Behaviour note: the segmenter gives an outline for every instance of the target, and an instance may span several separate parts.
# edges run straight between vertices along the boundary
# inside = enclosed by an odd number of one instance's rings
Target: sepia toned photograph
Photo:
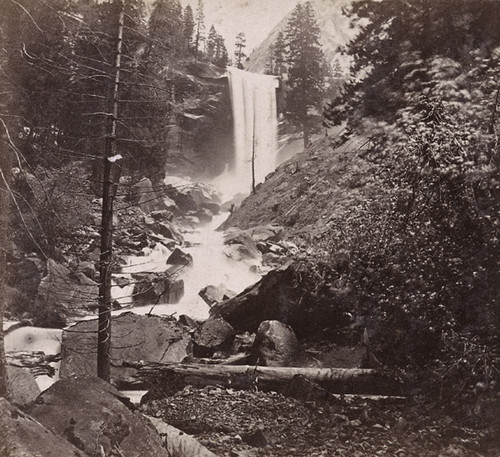
[[[0,0],[0,457],[499,457],[500,445],[500,0]]]

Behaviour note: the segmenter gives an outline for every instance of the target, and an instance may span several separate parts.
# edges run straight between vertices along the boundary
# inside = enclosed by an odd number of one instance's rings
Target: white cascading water
[[[234,123],[234,138],[235,146],[234,163],[213,183],[228,198],[239,193],[247,194],[251,191],[254,174],[256,184],[265,180],[266,175],[275,170],[278,146],[277,131],[276,89],[279,81],[272,76],[249,73],[235,68],[228,68]],[[213,222],[185,235],[189,247],[181,248],[193,256],[193,265],[186,268],[179,274],[185,285],[185,294],[179,303],[131,307],[133,285],[121,287],[114,282],[112,290],[113,298],[137,314],[179,315],[186,314],[194,318],[203,319],[208,317],[209,306],[197,294],[204,286],[222,284],[230,290],[239,293],[246,287],[258,281],[261,277],[251,266],[259,267],[261,259],[238,261],[228,258],[224,252],[223,233],[215,231],[228,214],[223,214],[214,218]],[[42,351],[48,354],[58,354],[61,349],[61,330],[24,327],[7,334],[5,339],[6,351]],[[165,271],[167,258],[172,252],[159,242],[153,249],[145,249],[143,256],[130,256],[123,268],[123,273],[116,276],[127,276],[132,279],[132,273]],[[56,371],[55,377],[41,376],[36,380],[43,391],[58,379],[59,363],[51,363]],[[117,310],[112,314],[120,314],[125,310]],[[96,315],[88,315],[89,320]],[[14,323],[8,323],[5,328]]]
[[[214,183],[225,195],[234,195],[238,193],[248,194],[252,189],[253,174],[255,178],[255,184],[262,182],[269,173],[275,170],[276,164],[276,154],[278,149],[277,132],[277,112],[276,89],[280,83],[275,76],[252,73],[229,66],[228,73],[232,107],[234,131],[234,144],[235,150],[233,163]]]

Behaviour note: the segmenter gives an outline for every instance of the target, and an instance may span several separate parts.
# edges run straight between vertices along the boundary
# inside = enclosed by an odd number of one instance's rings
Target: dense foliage
[[[342,274],[360,294],[359,311],[372,318],[378,328],[376,340],[386,357],[386,362],[434,367],[444,386],[449,388],[460,379],[468,388],[479,382],[492,389],[499,374],[492,361],[498,348],[497,332],[500,316],[498,297],[500,246],[500,155],[498,111],[500,83],[500,3],[493,1],[417,1],[387,0],[376,2],[362,0],[354,2],[349,12],[361,31],[346,51],[354,58],[352,82],[346,87],[343,98],[332,102],[325,116],[332,124],[347,121],[347,134],[363,135],[373,146],[362,155],[374,166],[373,172],[382,192],[337,218],[329,239],[330,258],[335,259],[339,252],[349,252],[350,270]]]

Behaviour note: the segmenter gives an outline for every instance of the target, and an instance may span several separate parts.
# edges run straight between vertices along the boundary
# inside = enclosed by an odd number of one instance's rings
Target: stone
[[[121,366],[121,361],[139,361],[169,363],[180,363],[185,359],[192,356],[192,340],[188,329],[180,324],[173,318],[167,318],[151,315],[141,316],[130,313],[124,313],[118,316],[113,316],[111,330],[112,337],[111,356],[113,363],[111,367],[111,378],[114,382],[129,381],[131,376],[135,373],[135,369]],[[80,322],[69,328],[64,330],[62,336],[62,357],[60,373],[61,378],[93,375],[97,369],[96,355],[97,345],[97,319]]]
[[[241,436],[242,440],[248,444],[253,447],[264,447],[268,445],[271,445],[277,442],[276,436],[269,430],[260,428],[248,433],[243,433]]]
[[[178,265],[187,266],[192,264],[193,260],[191,254],[188,254],[184,252],[180,249],[176,248],[168,258],[167,260],[167,264],[174,265]]]
[[[179,316],[178,322],[191,330],[198,328],[199,324],[192,318],[187,315],[183,314]]]
[[[79,262],[77,269],[77,271],[82,273],[89,278],[95,281],[98,280],[98,274],[94,263],[89,261]]]
[[[254,227],[247,230],[247,232],[255,242],[263,241],[267,241],[276,242],[280,241],[282,237],[284,232],[284,228],[278,225],[268,224]]]
[[[326,328],[345,325],[348,321],[340,304],[332,300],[326,295],[319,296],[308,292],[307,284],[302,287],[303,282],[307,280],[307,272],[303,272],[298,265],[288,263],[265,274],[260,281],[248,287],[236,296],[212,306],[209,312],[211,316],[224,318],[238,332],[248,331],[252,333],[256,331],[261,322],[268,320],[277,320],[291,326],[299,338],[315,335]]]
[[[34,377],[28,368],[23,368],[10,365],[7,365],[7,374],[9,399],[12,404],[21,407],[28,405],[35,401],[35,400],[40,393],[40,389]]]
[[[90,310],[94,309],[96,305],[96,298],[98,295],[98,285],[82,274],[87,279],[82,283],[74,276],[68,268],[51,259],[47,260],[47,273],[40,283],[34,306],[34,325],[44,327],[61,327],[65,326],[68,318],[72,318],[84,316]]]
[[[63,456],[84,457],[89,457],[89,456],[62,437],[48,429],[28,415],[18,409],[3,398],[0,398],[0,455],[7,457],[59,457]]]
[[[252,349],[252,359],[257,365],[279,367],[307,366],[307,356],[291,327],[276,320],[266,321],[261,323],[257,331],[254,345]]]
[[[126,405],[130,403],[120,392],[103,380],[93,377],[81,377],[61,380],[57,382],[39,396],[35,404],[30,407],[29,412],[33,417],[54,433],[65,437],[70,442],[90,456],[100,455],[104,457],[120,456],[127,457],[147,456],[152,457],[168,457],[169,455],[156,431],[149,421],[138,412],[131,411]],[[72,455],[68,453],[60,455]]]
[[[207,208],[204,207],[197,211],[196,215],[202,224],[206,224],[211,222],[213,219],[213,213]]]
[[[174,215],[171,210],[167,209],[165,210],[159,210],[151,212],[150,216],[155,220],[158,221],[172,221]],[[166,198],[165,196],[164,201],[169,199],[175,208],[175,203],[167,197]]]
[[[233,297],[237,295],[237,293],[228,289],[227,289],[222,283],[216,286],[214,285],[209,285],[205,287],[199,291],[199,295],[210,307],[218,303]]]
[[[261,254],[257,248],[256,244],[248,233],[238,228],[230,228],[224,234],[224,244],[226,245],[224,252],[226,256],[235,260],[253,259],[260,258]]]
[[[217,351],[222,351],[230,349],[235,336],[235,332],[232,326],[221,318],[209,318],[195,330],[193,335],[194,347],[194,355],[197,357],[210,357]]]
[[[159,304],[173,304],[178,303],[184,294],[184,283],[182,279],[173,279],[174,275],[167,272],[161,273],[138,273],[131,275],[135,283],[132,297],[133,301],[136,305]]]
[[[162,201],[158,197],[149,178],[144,177],[136,183],[131,186],[129,192],[128,197],[132,204],[137,205],[144,213],[148,214],[154,211],[165,209]]]

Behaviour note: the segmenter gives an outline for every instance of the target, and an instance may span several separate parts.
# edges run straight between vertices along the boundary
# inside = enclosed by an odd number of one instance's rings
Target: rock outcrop
[[[0,455],[7,457],[60,457],[64,456],[83,457],[88,457],[94,453],[88,455],[57,434],[51,431],[35,420],[31,417],[10,404],[4,398],[0,398]]]
[[[235,332],[232,326],[223,319],[221,318],[209,318],[195,330],[193,335],[194,345],[194,355],[200,357],[210,357],[217,351],[222,351],[230,349],[235,336]]]
[[[112,386],[100,379],[91,377],[85,377],[61,380],[57,382],[39,396],[35,404],[30,408],[29,413],[54,433],[63,436],[76,447],[91,456],[99,455],[105,457],[117,456],[128,457],[146,456],[151,457],[168,457],[168,453],[162,444],[161,439],[149,421],[138,412],[134,413],[126,406],[127,400]],[[58,456],[68,456],[73,454],[69,453],[59,453]]]

